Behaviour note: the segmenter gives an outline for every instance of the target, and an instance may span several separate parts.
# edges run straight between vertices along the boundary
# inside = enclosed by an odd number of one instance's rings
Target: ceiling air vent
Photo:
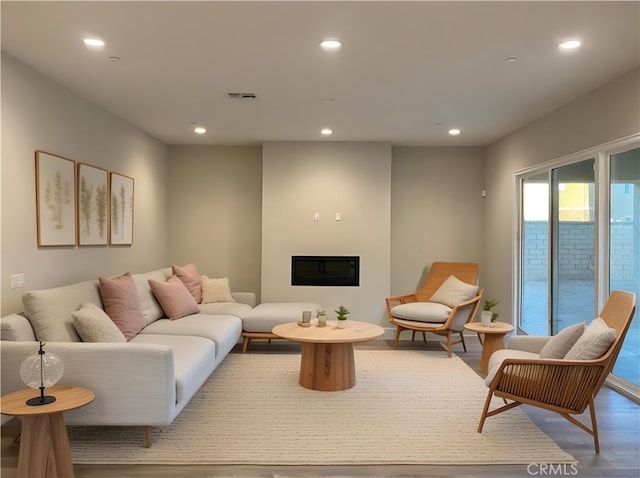
[[[257,99],[257,95],[253,93],[231,92],[225,94],[231,99],[242,100],[255,100]]]

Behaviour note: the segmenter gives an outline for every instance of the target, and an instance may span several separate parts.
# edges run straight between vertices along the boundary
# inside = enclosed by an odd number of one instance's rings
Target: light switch
[[[320,216],[319,212],[315,212],[317,213],[314,213],[314,221],[318,221],[320,220]]]
[[[341,221],[341,214],[340,212],[336,212],[335,216],[335,220],[337,221]]]
[[[11,288],[15,288],[24,287],[25,283],[25,275],[24,273],[21,273],[17,274],[11,275]]]

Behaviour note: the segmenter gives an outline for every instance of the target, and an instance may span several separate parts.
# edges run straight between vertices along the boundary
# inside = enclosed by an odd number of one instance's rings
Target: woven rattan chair
[[[538,359],[515,358],[507,358],[502,361],[494,377],[490,382],[488,394],[477,431],[481,433],[486,419],[524,403],[558,413],[567,420],[593,436],[596,454],[600,452],[594,400],[614,365],[635,311],[635,294],[624,291],[613,291],[599,316],[612,328],[616,330],[616,338],[608,350],[601,357],[591,360]],[[582,414],[588,406],[590,410],[591,428],[572,416]],[[490,403],[493,396],[502,398],[506,404],[489,412]],[[541,337],[513,337],[512,341],[516,339],[541,339]],[[521,346],[527,343],[523,340]]]
[[[394,307],[399,305],[420,302],[428,303],[432,297],[444,282],[452,275],[461,281],[471,285],[477,284],[477,280],[479,267],[477,263],[459,262],[433,262],[421,289],[413,293],[386,298],[388,317],[391,323],[397,327],[393,349],[397,349],[400,333],[406,330],[412,330],[412,341],[416,332],[421,332],[426,343],[426,332],[447,337],[446,343],[441,342],[441,346],[448,352],[448,356],[451,357],[453,345],[461,342],[466,353],[466,347],[463,336],[464,324],[473,320],[478,309],[484,289],[479,289],[474,297],[469,300],[457,304],[451,308],[448,316],[438,320],[429,322],[410,320],[394,316]],[[458,335],[457,340],[453,338],[454,334]]]

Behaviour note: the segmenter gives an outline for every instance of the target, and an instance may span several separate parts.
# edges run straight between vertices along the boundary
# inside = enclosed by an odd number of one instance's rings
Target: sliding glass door
[[[519,202],[518,247],[518,283],[516,300],[520,331],[532,335],[553,335],[569,325],[580,322],[591,323],[613,289],[632,290],[640,299],[640,150],[638,136],[558,160],[516,175]],[[621,389],[639,399],[640,381],[640,317],[635,317],[613,371],[612,381],[622,384]]]
[[[595,189],[594,169],[595,161],[592,157],[572,164],[552,169],[552,234],[550,243],[552,256],[551,265],[552,290],[551,295],[552,310],[551,315],[551,336],[569,325],[581,322],[589,322],[596,316],[595,301],[596,293],[594,277],[594,233],[595,207],[594,203]]]
[[[549,258],[550,254],[549,249],[550,214],[549,209],[549,189],[550,180],[547,172],[522,178],[521,187],[522,203],[521,240],[522,244],[520,258],[521,269],[520,285],[521,309],[519,326],[527,333],[533,335],[550,335],[549,308],[550,287]]]
[[[633,291],[640,301],[640,147],[610,155],[610,219],[609,290],[619,289]],[[640,320],[637,304],[636,316],[632,322],[614,369],[613,374],[625,382],[640,386]]]
[[[522,275],[521,280],[522,301],[521,328],[528,333],[535,335],[552,335],[569,325],[582,321],[589,322],[595,315],[594,257],[594,230],[595,202],[594,158],[590,158],[570,165],[554,168],[547,172],[523,178],[523,210],[521,264]]]

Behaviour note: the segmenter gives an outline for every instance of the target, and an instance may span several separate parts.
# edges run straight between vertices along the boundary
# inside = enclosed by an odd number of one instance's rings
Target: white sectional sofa
[[[72,313],[76,313],[80,304],[92,304],[104,308],[98,279],[50,289],[29,292],[23,296],[24,313],[10,315],[0,319],[1,394],[25,388],[18,371],[24,358],[37,352],[39,340],[46,343],[45,351],[57,354],[64,362],[64,373],[60,383],[88,388],[97,396],[91,404],[65,414],[66,424],[89,425],[146,426],[146,445],[151,447],[151,426],[168,426],[238,342],[243,331],[242,319],[255,305],[255,293],[231,293],[233,301],[198,304],[198,312],[170,320],[152,291],[149,280],[166,283],[173,273],[171,267],[132,275],[144,321],[143,328],[127,340],[116,342],[83,342],[76,329]]]

